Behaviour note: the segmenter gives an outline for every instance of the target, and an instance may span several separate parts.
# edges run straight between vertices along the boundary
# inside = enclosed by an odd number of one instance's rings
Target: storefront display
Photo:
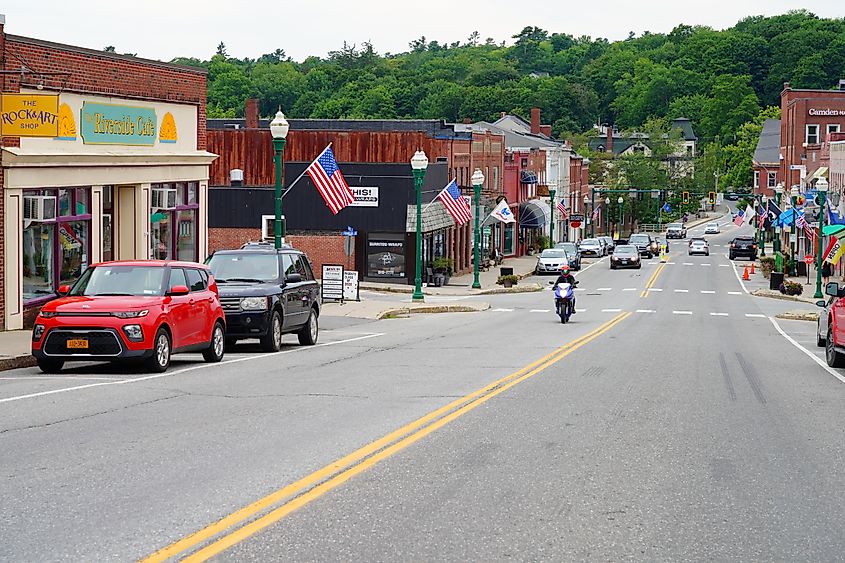
[[[367,242],[367,276],[371,278],[405,278],[405,257],[404,238],[399,235],[371,235]]]

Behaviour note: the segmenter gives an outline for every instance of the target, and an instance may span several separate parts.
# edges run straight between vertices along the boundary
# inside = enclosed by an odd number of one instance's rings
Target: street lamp
[[[758,226],[760,229],[760,238],[761,258],[766,256],[765,250],[766,242],[766,230],[764,225],[765,219],[768,213],[768,199],[766,195],[762,193],[761,198],[762,207],[764,214],[763,218],[758,220]]]
[[[793,185],[790,190],[790,195],[792,211],[792,225],[790,229],[790,240],[791,260],[790,275],[795,276],[796,274],[796,268],[795,259],[797,240],[796,217],[796,206],[797,198],[800,193],[797,185]],[[794,242],[792,239],[794,236]]]
[[[610,210],[609,206],[611,202],[609,195],[605,200],[605,211],[606,225],[605,234],[610,236],[610,227],[609,222]]]
[[[774,245],[775,259],[776,263],[775,268],[775,272],[782,272],[782,256],[780,250],[780,238],[781,228],[779,224],[779,217],[778,220],[775,224],[774,229]],[[782,195],[784,191],[783,183],[781,182],[776,185],[774,189],[775,193],[775,202],[778,209],[780,209]]]
[[[623,215],[623,206],[624,200],[622,196],[619,196],[617,200],[619,207],[619,221],[617,229],[617,238],[621,238],[622,227]]]
[[[275,155],[275,206],[274,229],[274,245],[276,249],[281,248],[284,235],[285,235],[282,222],[282,169],[283,153],[289,128],[289,124],[280,108],[273,120],[270,123],[270,130],[273,140],[273,144]]]
[[[816,291],[813,298],[819,299],[823,298],[821,283],[822,285],[823,240],[824,214],[826,194],[829,186],[828,181],[824,178],[819,178],[816,183],[816,189],[819,195],[819,207],[820,209],[818,221],[819,225],[816,262],[817,270]]]
[[[416,249],[415,288],[412,297],[412,301],[424,301],[421,284],[421,255],[422,251],[421,214],[421,197],[423,181],[428,163],[428,159],[426,155],[422,150],[417,150],[411,160],[411,165],[415,183],[416,199]]]
[[[586,213],[588,213],[588,204],[590,200],[589,199],[588,195],[585,194],[583,197],[584,208],[584,216],[585,222],[589,221],[591,226],[591,237],[593,236],[592,233],[592,222],[590,216]]]
[[[481,245],[480,224],[480,205],[481,189],[485,179],[483,174],[479,168],[476,168],[471,178],[476,207],[474,230],[474,280],[471,288],[477,289],[481,288],[479,277],[480,247]]]
[[[556,191],[553,187],[549,189],[550,199],[550,206],[551,210],[550,225],[549,229],[550,235],[549,237],[550,247],[553,247],[555,243],[554,237],[555,215],[555,199]],[[475,170],[480,173],[480,170]]]

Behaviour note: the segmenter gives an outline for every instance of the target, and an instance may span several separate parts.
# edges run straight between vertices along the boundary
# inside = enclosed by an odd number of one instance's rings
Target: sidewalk
[[[36,365],[35,358],[31,356],[31,338],[32,332],[29,330],[0,331],[0,371],[25,367]]]

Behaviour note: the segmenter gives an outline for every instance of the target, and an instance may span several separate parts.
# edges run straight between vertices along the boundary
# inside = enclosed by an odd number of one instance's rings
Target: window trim
[[[819,144],[820,131],[821,129],[819,124],[805,124],[805,144],[812,145]],[[811,134],[810,133],[811,128],[815,128],[815,141],[811,143],[810,138]]]
[[[775,172],[767,172],[767,187],[772,188],[776,186],[777,184],[777,173]]]

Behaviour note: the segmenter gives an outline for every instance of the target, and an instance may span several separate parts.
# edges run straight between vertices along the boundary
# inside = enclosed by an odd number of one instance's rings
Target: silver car
[[[688,253],[690,256],[694,254],[702,254],[709,257],[709,243],[705,239],[701,238],[691,238],[689,244]]]
[[[712,222],[708,223],[707,222],[705,229],[704,234],[718,234],[720,233],[720,229],[718,223]]]
[[[560,248],[546,249],[539,255],[535,269],[535,274],[538,275],[552,273],[557,274],[563,265],[569,265],[569,258],[566,251]]]
[[[585,239],[580,243],[579,248],[582,256],[591,256],[600,257],[605,255],[605,247],[599,239],[592,238],[590,239]]]

